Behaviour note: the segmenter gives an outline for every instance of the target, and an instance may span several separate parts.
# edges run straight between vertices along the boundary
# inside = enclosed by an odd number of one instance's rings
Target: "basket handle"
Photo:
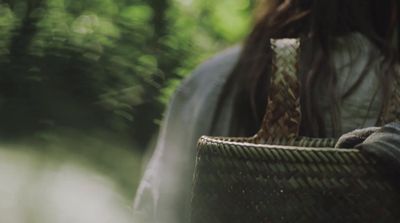
[[[253,138],[254,142],[260,143],[269,141],[272,139],[292,139],[298,137],[301,120],[300,89],[300,83],[298,78],[298,74],[300,47],[300,39],[270,39],[272,55],[272,72],[268,95],[268,100],[266,112],[260,129]],[[389,98],[388,102],[384,104],[377,125],[382,126],[388,123],[396,121],[400,121],[400,110],[399,106],[400,100],[400,73],[393,78],[393,88]]]
[[[268,100],[267,107],[260,130],[254,137],[259,140],[266,141],[272,138],[293,138],[298,136],[301,118],[300,97],[300,83],[297,76],[298,70],[298,66],[300,43],[300,39],[271,39],[270,42],[272,53],[272,72],[270,85],[268,95]]]

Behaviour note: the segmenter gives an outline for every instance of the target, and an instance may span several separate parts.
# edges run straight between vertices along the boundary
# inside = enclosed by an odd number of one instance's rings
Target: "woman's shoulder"
[[[241,46],[237,46],[226,49],[212,57],[201,64],[188,76],[184,79],[177,91],[177,94],[192,94],[196,91],[200,91],[204,93],[216,87],[222,87],[229,75],[233,69],[239,57],[241,50]]]

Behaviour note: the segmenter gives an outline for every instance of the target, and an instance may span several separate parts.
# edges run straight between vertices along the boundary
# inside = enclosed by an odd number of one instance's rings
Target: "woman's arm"
[[[383,163],[386,168],[385,170],[387,175],[392,178],[392,179],[397,186],[400,186],[400,122],[393,122],[382,127],[373,127],[355,130],[340,137],[336,146],[338,148],[357,148],[363,153],[368,156],[372,156],[379,162]]]
[[[194,71],[192,75],[184,81],[175,94],[167,109],[153,155],[146,169],[143,177],[140,183],[134,203],[134,211],[138,223],[173,223],[188,222],[190,211],[190,200],[192,177],[195,159],[196,145],[198,138],[202,135],[210,135],[211,124],[222,87],[238,57],[240,47],[230,49],[208,61]]]
[[[396,181],[397,186],[400,186],[400,122],[394,122],[384,126],[375,132],[373,133],[360,144],[356,146],[362,152],[367,155],[373,156],[380,162],[384,163],[387,168],[388,175],[392,177],[394,181]]]

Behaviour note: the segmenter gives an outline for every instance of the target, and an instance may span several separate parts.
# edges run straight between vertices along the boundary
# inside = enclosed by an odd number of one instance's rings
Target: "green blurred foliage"
[[[89,0],[82,1],[68,0],[2,0],[0,6],[0,137],[4,139],[24,137],[40,132],[51,131],[55,128],[68,128],[80,130],[99,129],[132,138],[143,147],[155,132],[169,98],[181,79],[187,75],[198,64],[210,55],[239,41],[248,32],[254,0],[223,0],[219,1],[201,0]]]
[[[211,55],[240,41],[250,29],[251,13],[255,0],[97,0],[0,0],[0,140],[12,144],[7,148],[16,148],[21,144],[46,156],[60,159],[79,160],[114,178],[126,196],[131,198],[139,176],[141,155],[150,139],[156,134],[164,109],[180,80],[190,73],[192,69]]]

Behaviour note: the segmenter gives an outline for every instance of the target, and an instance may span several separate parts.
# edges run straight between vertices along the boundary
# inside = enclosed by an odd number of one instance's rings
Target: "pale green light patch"
[[[132,5],[134,6],[130,6],[123,10],[122,9],[121,16],[124,18],[130,21],[137,23],[146,23],[150,21],[153,15],[153,13],[150,7],[146,5]]]

